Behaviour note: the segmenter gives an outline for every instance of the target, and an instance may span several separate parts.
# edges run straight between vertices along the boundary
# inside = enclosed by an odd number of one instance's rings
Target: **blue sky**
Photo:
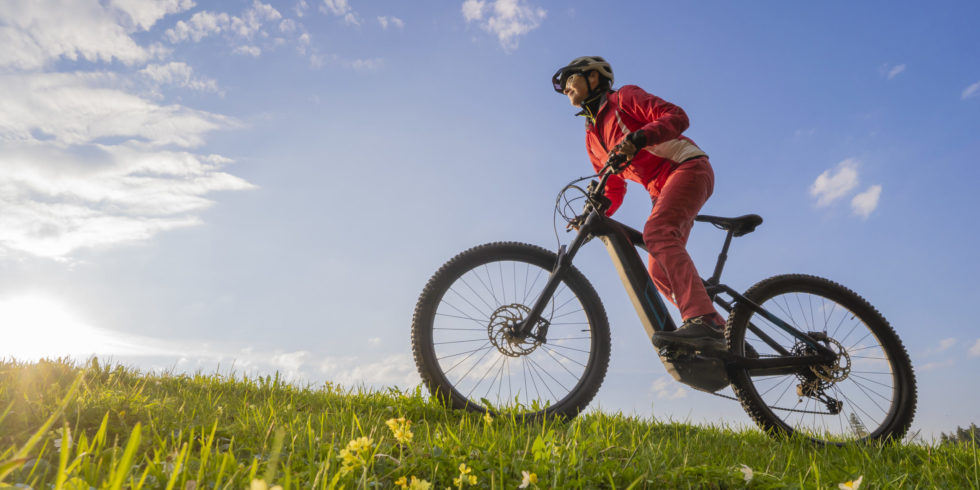
[[[970,321],[977,296],[976,219],[980,153],[980,7],[976,2],[605,2],[506,0],[431,2],[114,0],[7,1],[0,16],[0,246],[0,356],[24,359],[65,354],[81,360],[95,354],[149,370],[268,373],[278,370],[297,382],[410,387],[418,382],[408,345],[411,314],[420,289],[438,266],[463,249],[494,240],[516,240],[556,248],[551,216],[555,195],[567,181],[589,173],[581,118],[550,86],[550,74],[577,55],[600,54],[613,63],[618,85],[632,83],[683,107],[692,119],[687,134],[711,155],[717,186],[703,213],[721,215],[761,214],[766,220],[757,232],[735,241],[724,279],[738,289],[777,273],[800,272],[830,277],[860,292],[882,311],[906,343],[918,373],[920,404],[914,428],[927,438],[980,420],[980,333]],[[603,248],[593,244],[577,262],[601,294],[613,329],[613,362],[594,406],[672,420],[751,423],[737,406],[672,382],[649,345]],[[721,244],[721,233],[699,224],[688,247],[697,263],[709,270]],[[639,228],[650,211],[644,190],[631,186],[618,218]]]

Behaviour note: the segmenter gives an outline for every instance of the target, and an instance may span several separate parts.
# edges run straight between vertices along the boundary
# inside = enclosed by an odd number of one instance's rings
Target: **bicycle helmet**
[[[564,87],[567,80],[570,76],[576,73],[584,73],[595,70],[603,77],[609,81],[610,87],[614,80],[613,72],[610,64],[601,57],[597,56],[583,56],[573,60],[567,65],[556,72],[552,78],[553,86],[554,90],[559,93],[563,93]]]

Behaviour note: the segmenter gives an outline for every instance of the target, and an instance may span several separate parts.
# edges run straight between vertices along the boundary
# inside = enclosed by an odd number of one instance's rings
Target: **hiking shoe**
[[[724,335],[722,328],[714,325],[702,316],[689,319],[683,323],[681,327],[674,331],[662,331],[654,333],[652,341],[657,348],[669,345],[687,346],[702,351],[717,350],[726,350]]]

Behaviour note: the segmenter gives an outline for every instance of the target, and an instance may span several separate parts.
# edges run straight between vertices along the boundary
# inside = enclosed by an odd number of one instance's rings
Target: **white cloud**
[[[852,212],[866,220],[877,207],[882,189],[882,185],[872,185],[866,190],[854,196],[851,202]]]
[[[369,59],[357,59],[352,61],[348,63],[350,67],[356,70],[375,70],[379,69],[383,66],[384,62],[383,58],[371,58]]]
[[[122,84],[116,75],[104,73],[40,73],[23,75],[0,75],[0,141],[33,142],[38,131],[46,135],[43,139],[59,146],[93,143],[102,138],[118,138],[141,141],[151,146],[175,145],[185,147],[200,146],[203,142],[202,134],[218,129],[235,127],[239,124],[231,118],[175,105],[162,106],[116,88]]]
[[[357,15],[350,6],[347,0],[324,0],[324,5],[320,7],[322,11],[344,18],[346,24],[361,25]]]
[[[969,354],[972,356],[980,356],[980,339],[977,339],[977,340],[974,344],[969,350]]]
[[[257,0],[255,0],[252,7],[245,11],[241,17],[232,17],[231,26],[231,31],[243,38],[251,39],[254,34],[259,32],[264,22],[273,22],[282,18],[281,14],[275,9],[269,5],[263,4]]]
[[[199,155],[188,152],[153,150],[137,144],[109,146],[90,145],[87,159],[71,152],[35,144],[21,144],[1,155],[4,171],[0,176],[0,205],[5,211],[0,217],[0,247],[42,257],[64,259],[77,249],[105,246],[148,239],[160,232],[202,223],[193,213],[210,207],[214,202],[204,196],[213,191],[251,189],[253,185],[220,170],[231,161],[217,155]]]
[[[259,47],[252,45],[244,45],[236,47],[233,51],[234,54],[247,55],[257,57],[261,55],[261,50]]]
[[[228,29],[231,23],[231,17],[226,13],[216,13],[205,11],[195,13],[187,22],[182,21],[178,21],[174,27],[166,31],[165,35],[170,41],[175,43],[190,40],[197,42],[204,38],[221,32]]]
[[[400,29],[404,28],[404,23],[401,19],[397,17],[380,16],[376,18],[384,30],[386,31],[389,25],[396,27]]]
[[[202,223],[194,213],[214,204],[204,196],[213,191],[250,189],[253,185],[220,169],[231,162],[224,157],[163,148],[173,146],[189,148],[202,144],[204,133],[239,126],[234,119],[176,105],[162,106],[116,88],[121,84],[115,75],[98,73],[39,73],[0,76],[0,189],[0,250],[12,250],[55,259],[65,259],[78,249],[145,240],[163,231]],[[179,66],[148,72],[146,76],[177,77],[185,70]]]
[[[678,386],[671,376],[659,376],[653,383],[650,391],[657,396],[658,399],[673,400],[684,398],[686,397],[688,393],[686,389],[681,386]]]
[[[148,30],[159,20],[168,14],[179,13],[194,7],[196,3],[192,0],[112,0],[110,5],[126,13],[130,18],[134,25],[143,30]]]
[[[52,61],[60,59],[76,60],[81,59],[93,62],[109,62],[116,60],[129,65],[146,61],[151,54],[133,40],[125,28],[114,21],[114,15],[96,0],[35,0],[18,2],[5,2],[0,12],[0,68],[11,68],[25,70],[34,70],[42,68]],[[140,14],[139,24],[150,22],[151,14]]]
[[[192,68],[184,62],[170,62],[166,64],[150,64],[140,70],[141,74],[154,81],[161,84],[173,85],[194,90],[209,92],[221,93],[215,80],[207,78],[194,77]]]
[[[961,98],[965,100],[966,99],[974,97],[980,94],[980,82],[976,82],[965,89],[962,93]]]
[[[518,47],[519,37],[540,26],[547,13],[545,9],[528,7],[523,0],[494,0],[488,6],[488,1],[476,0],[465,0],[461,7],[462,15],[467,22],[478,22],[483,29],[497,36],[499,42],[504,49],[510,51]]]
[[[486,1],[476,0],[465,0],[461,8],[464,18],[467,22],[480,20],[483,16],[483,12],[486,5]]]
[[[297,24],[294,20],[290,19],[285,19],[280,22],[279,28],[281,32],[288,33],[293,32],[297,30]]]
[[[889,67],[886,64],[883,70],[886,74],[886,78],[890,80],[895,78],[897,76],[902,73],[906,70],[906,64],[900,64],[900,65]]]
[[[810,194],[817,198],[817,206],[826,206],[839,198],[844,196],[858,185],[858,178],[857,167],[860,163],[855,159],[846,159],[838,164],[835,169],[830,169],[823,172],[810,187]]]
[[[164,33],[167,39],[175,43],[189,40],[197,42],[208,36],[219,34],[225,32],[240,38],[251,39],[256,33],[260,31],[265,23],[278,21],[282,18],[281,14],[273,7],[255,0],[252,6],[239,16],[233,16],[226,13],[216,13],[207,11],[197,12],[187,21],[178,21],[175,26]]]
[[[925,353],[928,355],[930,355],[944,352],[954,346],[957,342],[957,338],[947,338],[940,341],[938,346],[936,348],[930,349]]]

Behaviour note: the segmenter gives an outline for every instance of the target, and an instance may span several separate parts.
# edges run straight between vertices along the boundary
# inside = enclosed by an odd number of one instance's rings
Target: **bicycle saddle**
[[[732,218],[702,215],[695,216],[695,221],[711,223],[718,228],[726,230],[733,230],[735,237],[743,236],[755,230],[755,228],[763,222],[763,218],[755,213]]]

